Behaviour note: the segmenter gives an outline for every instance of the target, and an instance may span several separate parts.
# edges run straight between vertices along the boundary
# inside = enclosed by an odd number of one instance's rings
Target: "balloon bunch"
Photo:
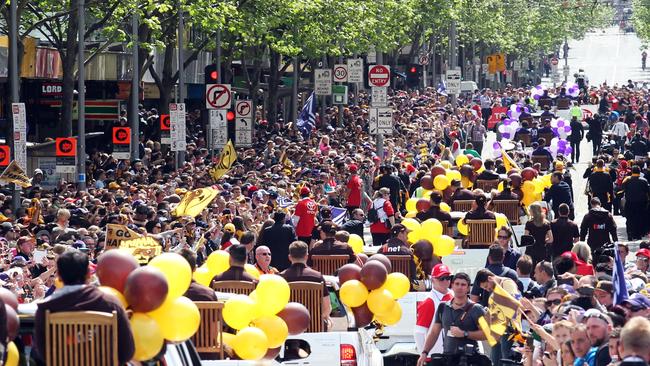
[[[551,120],[551,125],[554,135],[560,138],[561,139],[566,139],[567,136],[571,134],[572,130],[570,124],[570,122],[565,120],[561,118],[557,118],[559,119],[555,119]]]
[[[19,352],[17,347],[13,341],[17,336],[20,326],[20,321],[17,314],[18,308],[18,299],[14,293],[4,287],[0,287],[0,298],[4,303],[6,314],[6,324],[0,324],[0,326],[7,326],[7,338],[9,342],[7,345],[5,366],[17,366],[19,363]]]
[[[574,98],[578,97],[580,93],[580,88],[578,84],[574,83],[573,84],[569,84],[567,87],[567,95]]]
[[[410,289],[410,281],[404,274],[397,272],[390,273],[392,269],[391,260],[381,254],[375,254],[361,267],[355,264],[347,264],[341,267],[338,274],[340,286],[339,294],[342,302],[353,310],[356,327],[364,327],[373,321],[385,325],[394,325],[401,319],[402,309],[397,300],[406,295]]]
[[[500,228],[503,226],[508,226],[509,221],[506,215],[501,213],[495,213],[496,223],[496,229]],[[464,218],[458,220],[457,227],[459,233],[466,236],[469,234],[470,230],[469,225],[466,223]]]
[[[363,240],[359,235],[355,234],[350,234],[347,244],[352,248],[354,253],[357,254],[363,252]]]
[[[516,104],[512,104],[509,109],[506,113],[507,117],[514,120],[518,120],[520,116],[523,112],[529,112],[529,110],[528,106],[526,106],[521,102],[520,102]]]
[[[198,329],[200,322],[200,312],[191,300],[183,296],[191,283],[192,273],[189,263],[181,256],[175,253],[164,253],[152,259],[147,266],[140,267],[135,258],[128,252],[118,249],[104,252],[98,259],[96,273],[101,285],[100,290],[117,298],[124,307],[133,311],[130,321],[135,345],[134,359],[138,361],[150,360],[159,353],[165,341],[180,342],[189,339]]]
[[[499,124],[498,130],[503,138],[508,139],[513,139],[516,133],[520,126],[519,121],[515,118],[505,118],[500,126]]]
[[[543,96],[545,89],[546,88],[541,85],[538,85],[532,88],[531,88],[530,92],[533,99],[537,101]]]
[[[226,324],[237,331],[236,335],[230,334],[224,334],[224,343],[231,347],[239,358],[246,360],[273,359],[279,354],[280,348],[289,335],[297,335],[304,332],[310,324],[310,314],[306,307],[299,303],[289,302],[290,294],[290,288],[285,279],[278,275],[264,274],[260,278],[255,290],[249,295],[234,295],[225,302],[223,310],[223,317]]]
[[[568,141],[564,139],[553,138],[550,144],[549,149],[551,153],[556,158],[558,154],[569,155],[572,153],[573,149],[570,145]]]
[[[521,190],[523,193],[522,203],[527,207],[534,202],[541,200],[543,191],[551,185],[550,174],[540,177],[538,175],[537,171],[529,167],[522,169],[521,174],[522,179]]]
[[[230,255],[227,251],[219,250],[211,253],[204,264],[195,270],[194,275],[195,281],[205,286],[210,286],[211,281],[215,276],[224,272],[230,268]],[[259,271],[252,264],[245,264],[245,271],[257,279],[259,279],[260,275]]]
[[[455,243],[454,239],[446,235],[443,235],[443,228],[441,222],[434,218],[428,219],[421,223],[414,219],[410,218],[406,218],[400,223],[410,230],[408,234],[408,241],[413,244],[420,240],[426,240],[432,245],[435,256],[443,257],[452,253],[455,248]]]

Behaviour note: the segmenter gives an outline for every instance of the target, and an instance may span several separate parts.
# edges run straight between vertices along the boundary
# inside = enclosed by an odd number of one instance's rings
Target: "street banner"
[[[210,176],[216,181],[229,171],[232,166],[237,159],[237,154],[231,140],[229,140],[219,156],[219,161],[216,166],[215,166],[209,170]]]
[[[25,173],[17,163],[14,159],[9,165],[0,176],[0,180],[16,184],[24,188],[32,186],[30,180]]]
[[[218,194],[218,190],[208,187],[206,188],[201,188],[190,191],[185,194],[179,204],[172,212],[174,216],[179,217],[185,216],[196,217],[203,211]]]

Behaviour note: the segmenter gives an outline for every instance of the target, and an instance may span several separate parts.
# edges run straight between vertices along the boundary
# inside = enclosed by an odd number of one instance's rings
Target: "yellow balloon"
[[[247,327],[238,332],[235,338],[233,348],[237,355],[244,360],[260,360],[266,353],[269,347],[269,342],[267,336],[261,329],[254,327]]]
[[[508,227],[509,221],[506,215],[501,213],[497,213],[495,214],[496,218],[496,226],[498,230],[500,228],[504,226]]]
[[[267,315],[256,319],[253,322],[253,326],[262,330],[265,334],[268,340],[268,348],[276,348],[282,345],[288,336],[288,327],[283,319],[275,315]]]
[[[119,301],[125,309],[128,308],[128,303],[123,294],[117,290],[111,287],[105,286],[99,286],[98,289],[103,292],[109,295],[113,296],[119,300]]]
[[[521,187],[522,192],[523,192],[526,194],[531,194],[535,192],[535,186],[533,182],[531,181],[524,181]]]
[[[375,314],[374,318],[378,322],[385,325],[392,325],[397,324],[400,320],[402,316],[402,308],[398,301],[394,301],[392,305],[391,309],[384,314]]]
[[[412,212],[417,211],[416,205],[419,199],[417,198],[409,198],[406,202],[406,206],[407,212]]]
[[[402,298],[404,296],[410,291],[411,286],[410,281],[407,276],[402,273],[398,272],[393,272],[388,275],[386,281],[382,287],[390,292],[393,298],[396,299]]]
[[[278,275],[266,274],[260,276],[260,279],[256,289],[257,298],[259,303],[265,305],[259,309],[263,315],[275,315],[285,307],[289,300],[290,296],[290,289],[288,284],[285,279]]]
[[[211,253],[208,257],[206,262],[209,270],[213,276],[221,273],[225,271],[230,267],[229,260],[230,256],[228,252],[222,250],[218,250]]]
[[[446,235],[441,235],[434,243],[434,254],[440,257],[443,257],[452,254],[455,249],[455,243],[454,239]]]
[[[355,254],[357,254],[363,252],[363,240],[359,235],[355,234],[350,234],[348,241],[348,245],[352,248]]]
[[[469,162],[469,160],[467,156],[465,155],[458,155],[455,160],[457,167],[461,167],[462,165],[470,163]]]
[[[55,276],[54,284],[56,289],[59,289],[63,287],[63,283],[61,279],[57,276],[56,278]]]
[[[190,284],[192,277],[192,270],[187,260],[177,253],[167,252],[153,258],[148,265],[160,269],[167,281],[169,290],[168,292],[167,299],[173,299],[183,295],[187,290]]]
[[[164,343],[164,339],[160,329],[155,320],[146,314],[142,313],[134,313],[130,319],[131,327],[133,334],[135,348],[135,352],[133,358],[138,361],[143,361],[150,360],[159,353]]]
[[[7,345],[7,354],[6,361],[4,365],[7,366],[18,366],[20,357],[18,349],[14,342],[9,342]]]
[[[196,282],[205,286],[210,286],[212,279],[214,276],[212,275],[207,267],[202,266],[198,268],[197,268],[193,275],[194,279]]]
[[[422,198],[430,198],[431,194],[432,194],[432,190],[428,190],[424,189],[422,192]]]
[[[446,169],[450,169],[452,166],[451,162],[450,162],[446,160],[440,162],[440,165]]]
[[[551,186],[552,185],[551,178],[551,174],[548,174],[541,177],[541,180],[544,186],[544,188],[547,188]]]
[[[451,212],[451,208],[447,203],[443,202],[441,202],[440,205],[440,209],[445,212]]]
[[[243,295],[234,295],[225,302],[222,314],[225,322],[231,327],[238,330],[247,327],[253,319],[255,312],[256,303],[249,296]]]
[[[257,279],[259,279],[260,273],[254,265],[250,264],[246,263],[248,264],[245,264],[245,271]]]
[[[434,218],[430,218],[432,219],[428,219],[422,223],[422,234],[424,238],[432,242],[436,240],[442,233],[443,228],[441,222]]]
[[[234,348],[235,341],[236,337],[236,335],[231,333],[225,332],[223,332],[223,343],[228,346],[232,348]]]
[[[419,240],[426,238],[424,237],[425,233],[421,227],[419,227],[415,230],[411,231],[407,234],[407,239],[409,243],[413,244]]]
[[[459,233],[466,236],[469,232],[469,227],[464,221],[464,219],[460,219],[457,224],[457,228]]]
[[[417,214],[417,212],[413,212],[413,211],[411,212],[407,212],[406,215],[403,216],[406,218],[415,218]]]
[[[450,182],[449,178],[445,175],[437,175],[434,179],[434,186],[436,190],[442,191],[446,189],[449,186]]]
[[[456,170],[448,170],[446,175],[449,181],[451,182],[451,180],[456,180],[461,181],[461,179],[462,177],[460,172]]]
[[[416,219],[408,218],[401,221],[402,226],[403,225],[408,229],[412,231],[417,230],[419,229],[421,225],[420,224]]]
[[[498,191],[501,192],[504,190],[503,185],[504,185],[503,182],[499,182],[497,188]]]
[[[370,311],[374,314],[384,314],[391,310],[392,305],[394,301],[392,294],[388,290],[381,288],[371,291],[368,297],[367,304]]]
[[[527,207],[529,206],[536,201],[534,197],[532,197],[529,195],[524,194],[524,196],[522,199],[522,203]]]
[[[367,300],[369,294],[367,289],[365,285],[361,282],[357,280],[348,280],[340,287],[339,294],[341,301],[346,305],[352,308],[360,306],[364,304]]]
[[[200,324],[200,313],[196,305],[189,299],[183,296],[181,296],[170,301],[165,301],[161,307],[146,314],[153,318],[160,328],[161,334],[165,339],[174,342],[178,342],[186,340],[196,333]]]

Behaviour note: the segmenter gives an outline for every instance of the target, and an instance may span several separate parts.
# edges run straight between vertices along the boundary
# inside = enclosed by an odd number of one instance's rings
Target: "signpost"
[[[374,65],[369,68],[368,76],[368,80],[370,85],[375,87],[379,87],[390,86],[390,66],[384,65]]]
[[[347,64],[335,64],[334,69],[334,82],[344,83],[348,81],[348,68]]]
[[[170,123],[171,151],[185,152],[187,146],[186,139],[186,112],[184,103],[170,103],[169,107],[170,113]]]
[[[328,96],[332,94],[332,69],[315,69],[315,94],[321,96]]]
[[[76,138],[56,138],[55,142],[56,162],[56,173],[70,173],[74,174],[76,171],[76,164],[77,142]]]
[[[211,149],[219,149],[223,148],[226,144],[228,139],[227,120],[226,116],[227,110],[209,110],[209,122],[211,134],[211,142],[212,144]]]
[[[252,101],[248,100],[237,100],[235,110],[236,114],[235,131],[235,142],[237,146],[244,147],[248,147],[252,146],[253,118]]]
[[[127,127],[113,127],[112,139],[113,145],[113,156],[117,159],[130,159],[131,128]]]
[[[382,136],[392,135],[393,130],[392,115],[392,109],[390,108],[380,107],[382,108],[370,108],[369,113],[369,131],[371,135],[384,135]]]
[[[27,171],[27,163],[26,140],[27,131],[25,103],[12,103],[12,114],[14,125],[14,159],[22,170]]]
[[[457,95],[460,94],[461,71],[457,69],[451,70],[452,69],[446,71],[446,89],[448,94],[453,94]]]
[[[206,88],[205,99],[207,109],[226,109],[230,106],[232,98],[231,88],[231,84],[206,84]]]

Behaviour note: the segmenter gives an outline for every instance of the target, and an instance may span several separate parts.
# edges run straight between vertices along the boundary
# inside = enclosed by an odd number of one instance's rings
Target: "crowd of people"
[[[648,140],[650,111],[647,91],[604,85],[597,88],[583,88],[572,112],[570,143],[574,151],[555,152],[542,135],[553,131],[549,124],[557,112],[554,107],[542,107],[530,90],[508,86],[502,90],[483,90],[460,97],[455,108],[445,94],[429,88],[423,91],[393,91],[388,101],[393,110],[394,134],[385,138],[383,151],[377,151],[374,136],[369,135],[369,94],[357,94],[358,104],[345,107],[342,114],[333,106],[316,115],[314,128],[305,131],[279,117],[273,125],[257,113],[254,147],[238,150],[238,159],[226,174],[216,179],[209,172],[218,156],[206,147],[205,127],[196,122],[201,113],[188,114],[187,159],[178,166],[174,156],[159,140],[156,111],[141,109],[140,158],[132,161],[116,160],[108,150],[97,149],[88,153],[88,190],[78,190],[74,182],[61,182],[54,190],[42,188],[43,171],[29,172],[32,186],[21,192],[20,207],[12,209],[10,192],[0,192],[2,211],[0,229],[0,284],[15,294],[20,303],[47,301],[57,290],[57,277],[69,251],[80,252],[88,257],[91,275],[96,258],[110,247],[109,224],[124,227],[137,235],[154,237],[164,251],[180,252],[197,268],[214,250],[229,250],[232,268],[212,280],[256,280],[244,267],[249,263],[261,273],[281,273],[288,278],[323,279],[309,267],[311,254],[348,254],[350,263],[362,263],[365,255],[356,253],[348,242],[353,233],[382,253],[415,255],[413,282],[432,280],[432,288],[415,286],[432,294],[418,309],[416,335],[422,364],[437,353],[458,354],[459,346],[476,345],[487,337],[477,325],[498,285],[509,290],[522,307],[524,329],[509,329],[501,334],[498,345],[482,349],[494,365],[507,365],[520,353],[526,365],[604,365],[618,361],[649,362],[650,300],[646,287],[650,245],[643,241],[635,254],[618,236],[615,215],[625,215],[628,240],[643,239],[650,230],[648,210],[649,187]],[[518,249],[510,226],[499,227],[482,271],[475,278],[452,272],[433,253],[431,243],[409,242],[409,226],[400,224],[406,218],[447,222],[456,233],[448,208],[457,200],[475,201],[463,219],[495,219],[493,199],[519,199],[521,215],[527,217]],[[486,145],[493,108],[521,105],[521,126],[512,142],[498,132],[509,116],[496,116],[497,147]],[[175,216],[174,209],[184,196],[201,187],[214,187],[219,193],[197,216]],[[584,137],[593,143],[593,157],[583,176],[589,187],[584,193],[573,190],[576,168],[571,166],[580,162],[580,142]],[[525,169],[540,176],[549,175],[549,183],[538,202],[524,202]],[[439,166],[462,173],[441,190],[426,188]],[[598,104],[598,112],[586,118],[586,134],[583,130],[578,100]],[[474,189],[475,180],[499,180],[500,187],[487,190]],[[455,168],[458,156],[467,154],[481,162],[479,169],[467,163]],[[622,280],[613,276],[616,250],[625,267]],[[567,96],[566,87],[546,90],[545,97]],[[413,213],[406,205],[413,197],[425,202]],[[589,212],[575,212],[577,200],[588,200]],[[198,298],[214,292],[194,288]],[[534,157],[548,157],[546,170]]]

